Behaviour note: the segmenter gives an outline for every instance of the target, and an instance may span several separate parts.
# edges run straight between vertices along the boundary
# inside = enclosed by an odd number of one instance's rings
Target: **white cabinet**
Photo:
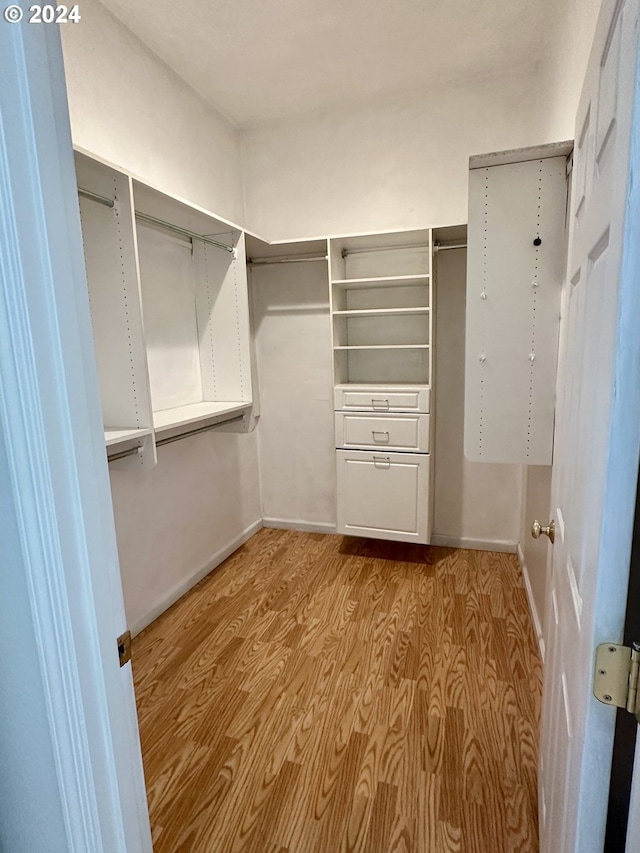
[[[434,367],[432,253],[431,231],[418,231],[329,239],[329,246],[337,470],[337,528],[339,533],[428,544],[431,530],[433,480],[429,455],[432,445],[431,393]]]
[[[337,450],[338,531],[345,534],[421,543],[428,541],[429,533],[429,497],[430,457],[426,454]]]

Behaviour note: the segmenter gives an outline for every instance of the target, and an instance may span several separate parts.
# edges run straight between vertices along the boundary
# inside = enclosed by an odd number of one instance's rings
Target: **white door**
[[[592,697],[593,655],[599,642],[621,642],[624,617],[638,465],[640,374],[640,261],[638,110],[638,0],[604,0],[576,121],[567,285],[564,297],[551,506],[556,525],[556,539],[552,553],[545,622],[546,663],[541,738],[540,781],[541,853],[601,853],[604,835],[615,711]]]
[[[2,814],[3,839],[11,838],[11,850],[111,853],[148,853],[152,850],[130,664],[120,668],[116,640],[126,627],[118,563],[90,319],[59,29],[49,25],[31,26],[0,22],[0,347],[2,433],[14,527],[13,558],[4,566],[24,591],[39,678],[26,678],[15,696],[4,695],[10,721],[22,734],[32,726],[31,700],[37,698],[46,725],[37,726],[41,739],[26,751],[20,772],[11,780],[14,798],[21,808]],[[52,787],[38,797],[38,749],[50,756]],[[59,820],[48,824],[46,838],[34,831],[35,820],[57,800]]]

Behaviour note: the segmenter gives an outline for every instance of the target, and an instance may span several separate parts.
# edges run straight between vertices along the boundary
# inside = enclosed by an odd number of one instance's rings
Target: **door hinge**
[[[131,634],[129,629],[117,638],[117,643],[120,666],[121,667],[128,663],[131,659]]]
[[[639,693],[640,655],[640,643],[634,642],[630,647],[610,643],[602,644],[597,647],[596,654],[594,682],[594,695],[599,701],[619,708],[623,708],[635,715],[640,723],[640,697]]]

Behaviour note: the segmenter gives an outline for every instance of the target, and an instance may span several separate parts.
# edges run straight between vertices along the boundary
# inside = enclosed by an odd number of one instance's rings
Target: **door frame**
[[[126,629],[91,328],[59,27],[0,24],[0,268],[1,378],[0,411],[30,608],[33,621],[66,838],[65,848],[73,853],[148,853],[152,850],[131,669],[119,665],[116,638]],[[62,839],[49,839],[53,846],[62,845]]]
[[[635,717],[622,708],[616,711],[616,719],[613,749],[604,853],[624,853],[628,843],[632,842],[627,837],[632,799],[632,787],[634,783],[634,764],[638,743],[638,724]],[[636,497],[635,519],[631,554],[629,582],[623,644],[629,646],[634,642],[640,641],[640,489]],[[629,846],[630,851],[638,848]],[[635,780],[636,788],[640,780]]]

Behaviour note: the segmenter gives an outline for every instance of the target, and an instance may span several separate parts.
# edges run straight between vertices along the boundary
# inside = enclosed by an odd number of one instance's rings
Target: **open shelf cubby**
[[[203,211],[134,181],[134,192],[141,289],[154,425],[156,433],[182,428],[186,431],[213,418],[249,409],[252,398],[251,373],[249,358],[249,333],[244,234]]]
[[[354,383],[404,383],[429,385],[431,380],[432,298],[430,233],[427,229],[418,231],[337,238],[329,240],[332,322],[334,357],[334,380],[336,385]]]
[[[125,447],[140,448],[138,459],[142,464],[155,465],[152,407],[149,388],[135,245],[132,187],[130,176],[76,151],[75,161],[85,262],[93,336],[107,452],[111,454]]]

